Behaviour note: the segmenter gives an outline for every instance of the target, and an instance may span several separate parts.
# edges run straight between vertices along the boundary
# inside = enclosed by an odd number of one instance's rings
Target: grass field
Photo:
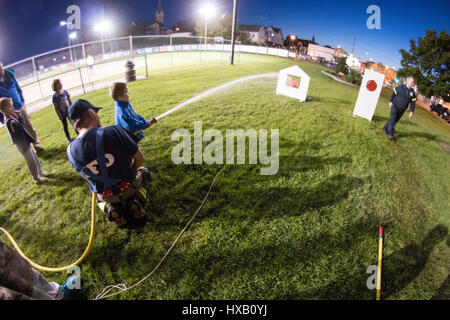
[[[133,290],[116,298],[125,299],[375,299],[375,291],[366,288],[366,268],[377,263],[378,225],[385,224],[382,299],[424,299],[448,297],[450,204],[450,172],[447,168],[450,156],[440,143],[450,144],[450,127],[419,107],[412,121],[404,117],[396,127],[396,142],[388,141],[381,129],[388,117],[388,92],[382,93],[372,126],[367,120],[351,118],[358,89],[341,84],[321,73],[322,67],[310,64],[299,64],[311,77],[307,101],[303,103],[275,95],[276,79],[263,79],[243,84],[200,101],[162,119],[148,131],[140,146],[146,157],[146,165],[156,166],[159,172],[152,185],[150,223],[141,231],[119,230],[102,215],[98,216],[96,238],[91,253],[82,264],[82,293],[92,299],[107,285],[119,283],[133,284],[153,269],[203,200],[213,178],[222,165],[174,165],[171,160],[171,132],[182,127],[192,132],[194,121],[203,120],[203,131],[214,127],[224,133],[228,129],[280,129],[280,169],[276,176],[260,176],[260,165],[231,165],[219,176],[206,204],[170,255],[153,276]],[[4,130],[0,130],[0,225],[11,231],[27,254],[38,263],[50,266],[66,265],[81,255],[87,243],[90,225],[90,199],[87,182],[78,176],[66,158],[66,145],[62,127],[51,107],[33,114],[33,122],[47,151],[40,156],[44,171],[54,175],[51,185],[34,187],[23,159],[12,145]],[[278,71],[295,63],[286,59],[241,54],[240,65],[209,66],[154,74],[147,80],[130,84],[131,102],[137,112],[149,118],[160,114],[207,89],[247,75]],[[113,105],[106,88],[83,97],[106,109],[99,112],[104,126],[113,124]],[[43,273],[49,280],[62,282],[68,275]]]

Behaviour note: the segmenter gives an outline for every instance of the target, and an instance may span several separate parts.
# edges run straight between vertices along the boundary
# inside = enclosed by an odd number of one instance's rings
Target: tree
[[[238,35],[237,40],[243,45],[251,45],[253,43],[249,33],[247,32],[238,32]]]
[[[336,71],[337,73],[341,72],[345,75],[349,73],[349,70],[346,61],[346,57],[341,57],[337,59]]]
[[[182,20],[173,25],[172,30],[175,32],[190,32],[194,33],[195,32],[196,24],[194,21],[190,20]]]
[[[442,96],[445,101],[450,101],[448,94],[450,91],[450,77],[449,73],[450,57],[450,36],[446,31],[442,31],[438,36],[436,30],[426,30],[426,34],[424,38],[419,37],[417,44],[412,38],[410,41],[410,47],[409,52],[403,49],[400,50],[402,57],[401,63],[402,67],[398,72],[399,77],[413,76],[421,94],[428,96]]]
[[[208,22],[207,27],[208,27],[207,34],[208,37],[218,37],[220,36],[226,39],[231,39],[232,25],[232,14],[227,13],[223,18],[219,19],[215,22]],[[204,30],[205,26],[204,23],[204,19],[200,19],[202,20],[198,22],[195,27],[195,32],[197,36],[204,37]]]

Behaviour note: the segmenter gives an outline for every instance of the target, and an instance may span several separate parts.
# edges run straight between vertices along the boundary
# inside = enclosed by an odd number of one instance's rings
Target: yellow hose
[[[22,251],[14,239],[6,229],[0,227],[0,231],[1,231],[5,234],[19,254],[27,261],[29,262],[32,267],[38,270],[48,272],[61,272],[66,270],[73,266],[80,264],[88,254],[92,246],[95,232],[96,205],[96,200],[97,196],[95,192],[92,195],[91,224],[91,228],[89,242],[84,252],[80,258],[76,261],[68,266],[56,268],[51,268],[42,266],[35,263],[28,258]]]

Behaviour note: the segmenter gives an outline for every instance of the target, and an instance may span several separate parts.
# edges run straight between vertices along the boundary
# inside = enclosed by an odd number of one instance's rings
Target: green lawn
[[[141,231],[119,230],[102,215],[98,216],[96,237],[91,253],[81,265],[83,294],[92,299],[107,285],[126,282],[130,286],[151,271],[201,203],[220,165],[174,165],[171,161],[171,133],[180,127],[193,132],[193,121],[203,120],[203,131],[214,127],[225,134],[226,129],[280,129],[280,169],[276,176],[260,176],[260,165],[229,165],[219,177],[203,209],[158,271],[143,284],[117,298],[126,299],[375,299],[375,292],[366,288],[367,267],[377,263],[378,225],[385,224],[382,299],[428,299],[442,296],[449,271],[450,183],[449,154],[439,143],[450,144],[450,127],[419,107],[412,121],[405,116],[396,127],[397,142],[388,141],[381,129],[388,117],[388,92],[382,93],[372,126],[367,120],[351,118],[358,89],[341,84],[321,73],[322,67],[310,64],[299,64],[312,77],[306,103],[275,95],[276,79],[263,79],[243,84],[200,101],[162,119],[148,131],[140,146],[146,157],[146,165],[156,166],[159,171],[151,189],[151,222]],[[66,145],[62,127],[51,107],[33,115],[33,122],[47,151],[40,157],[44,170],[55,177],[51,185],[34,187],[23,159],[12,145],[3,128],[0,132],[0,225],[11,231],[27,254],[38,263],[50,266],[61,266],[72,262],[81,255],[87,243],[90,226],[90,199],[87,182],[78,176],[66,158]],[[250,74],[276,72],[295,63],[287,59],[241,54],[239,66],[209,66],[154,74],[147,80],[130,84],[131,103],[137,112],[149,118],[157,115],[207,89]],[[113,124],[113,105],[106,88],[83,97],[106,109],[99,112],[104,126]],[[62,282],[68,275],[43,273],[49,280]]]

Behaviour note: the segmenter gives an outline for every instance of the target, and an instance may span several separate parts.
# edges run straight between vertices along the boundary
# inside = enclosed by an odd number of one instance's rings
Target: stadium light
[[[75,34],[75,38],[71,38],[73,37],[72,34],[69,34],[69,30],[68,25],[66,21],[60,21],[60,26],[66,27],[67,34],[70,53],[70,57],[72,62],[73,62],[73,56],[71,46],[71,41],[69,40],[77,38]]]
[[[75,32],[77,31],[73,32],[69,34],[69,38],[73,40],[77,38],[77,32]]]
[[[101,37],[102,49],[103,56],[105,54],[104,45],[104,33],[106,32],[110,32],[112,28],[112,24],[108,20],[104,20],[99,23],[95,25],[94,30],[101,33]]]
[[[210,4],[205,4],[203,7],[198,10],[198,14],[199,13],[204,16],[205,22],[205,50],[206,52],[207,40],[207,24],[208,18],[211,18],[215,16],[216,10],[214,6]]]

